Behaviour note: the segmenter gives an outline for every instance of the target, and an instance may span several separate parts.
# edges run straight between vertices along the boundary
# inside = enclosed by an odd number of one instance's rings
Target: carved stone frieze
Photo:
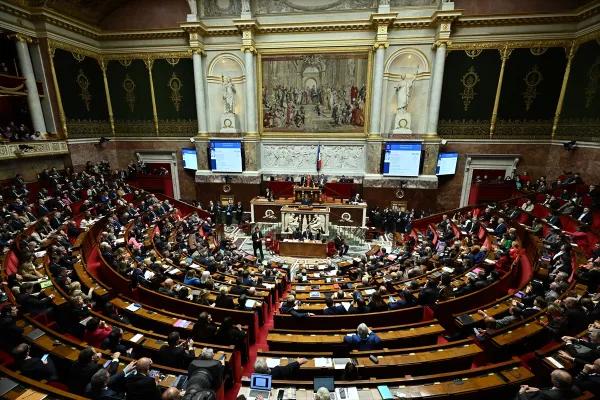
[[[287,172],[291,173],[302,172],[312,173],[316,172],[317,149],[318,145],[263,144],[261,153],[262,157],[262,171]],[[324,173],[336,171],[347,175],[353,173],[363,173],[365,166],[365,160],[364,145],[322,145],[321,149],[322,169]]]
[[[60,154],[68,154],[69,150],[66,141],[43,141],[39,142],[28,142],[24,144],[0,144],[0,159],[10,159],[27,157],[48,156]]]

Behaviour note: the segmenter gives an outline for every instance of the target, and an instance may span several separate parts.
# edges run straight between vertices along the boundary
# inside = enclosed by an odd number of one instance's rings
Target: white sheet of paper
[[[132,342],[137,343],[143,338],[143,334],[136,334],[131,340]]]
[[[280,365],[280,359],[276,358],[267,358],[266,361],[267,365],[269,368],[273,368]]]
[[[319,357],[321,358],[316,358],[314,359],[315,367],[320,368],[326,367],[327,368],[332,367],[333,363],[331,358],[325,358]]]
[[[562,369],[565,367],[557,361],[557,360],[552,357],[546,357],[547,360],[553,365],[557,368]]]

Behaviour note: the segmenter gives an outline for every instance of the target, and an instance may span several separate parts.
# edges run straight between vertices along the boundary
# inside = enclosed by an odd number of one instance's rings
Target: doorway
[[[162,166],[160,165],[168,166],[166,169],[170,171],[173,197],[178,200],[180,199],[180,188],[178,172],[177,151],[171,150],[159,151],[161,150],[136,150],[136,155],[137,159],[142,161],[149,165]]]
[[[502,176],[513,176],[521,156],[517,154],[508,154],[504,155],[488,154],[477,155],[473,154],[467,154],[467,156],[461,193],[460,207],[464,207],[468,205],[470,191],[474,176],[481,175],[485,175],[492,176],[494,180],[498,175]]]

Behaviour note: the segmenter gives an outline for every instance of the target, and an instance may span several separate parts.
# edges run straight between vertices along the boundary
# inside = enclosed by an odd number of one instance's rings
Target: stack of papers
[[[46,251],[44,250],[40,251],[34,253],[36,258],[40,258],[46,255]]]
[[[143,334],[139,334],[139,333],[135,335],[130,341],[136,343],[137,343],[143,338]]]
[[[253,308],[255,306],[256,302],[255,300],[251,299],[247,299],[245,305],[245,306],[249,308]]]
[[[174,268],[170,270],[169,269],[168,274],[173,275],[177,274],[181,271],[179,269],[175,268]]]
[[[367,295],[370,295],[376,292],[376,290],[374,289],[366,289],[365,292]]]
[[[316,358],[314,359],[315,367],[320,368],[328,368],[333,366],[332,360],[331,358],[327,358],[319,357],[321,358]]]
[[[320,292],[316,291],[312,291],[311,293],[310,291],[310,298],[319,298],[320,296]]]
[[[135,303],[133,303],[126,307],[126,310],[133,312],[135,312],[141,308],[141,306]]]

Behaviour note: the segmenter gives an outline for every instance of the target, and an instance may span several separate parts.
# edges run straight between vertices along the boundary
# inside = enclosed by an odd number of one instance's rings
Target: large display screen
[[[421,143],[386,143],[383,168],[383,175],[402,176],[418,176],[419,172],[422,146]]]
[[[197,154],[195,149],[190,149],[184,148],[182,149],[183,167],[184,169],[188,169],[197,170]]]
[[[212,172],[242,172],[242,164],[241,141],[210,141],[210,159]]]
[[[458,157],[458,153],[445,152],[439,153],[438,158],[436,171],[436,175],[450,175],[455,174],[456,170],[457,163]]]

